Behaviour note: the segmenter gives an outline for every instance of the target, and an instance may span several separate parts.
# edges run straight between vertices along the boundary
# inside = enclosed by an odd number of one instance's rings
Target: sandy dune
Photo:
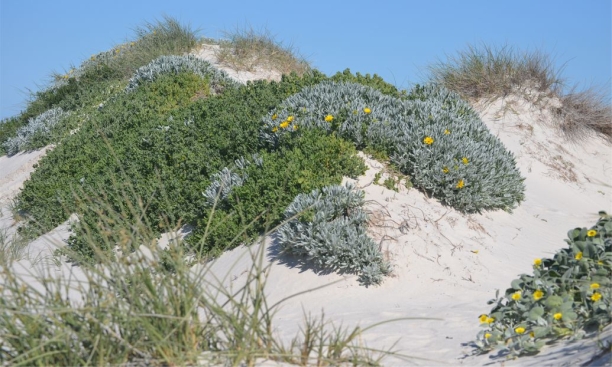
[[[385,320],[410,317],[415,320],[391,322],[369,330],[362,341],[370,347],[385,348],[398,341],[395,349],[407,355],[429,359],[412,361],[420,365],[477,365],[574,366],[588,362],[600,350],[594,338],[575,343],[562,342],[544,349],[539,355],[508,361],[501,355],[470,356],[473,349],[469,344],[479,331],[478,316],[491,310],[486,301],[494,297],[496,289],[504,290],[519,274],[531,272],[533,259],[551,256],[564,246],[567,231],[575,227],[588,227],[595,223],[599,210],[612,211],[612,145],[596,135],[581,144],[568,142],[554,127],[554,119],[546,110],[513,96],[487,105],[475,105],[486,125],[515,155],[526,185],[526,200],[511,213],[496,211],[470,215],[461,214],[416,190],[401,187],[397,193],[373,183],[375,173],[383,171],[382,182],[385,177],[383,164],[363,156],[370,169],[355,183],[365,191],[372,220],[370,231],[395,267],[393,273],[381,286],[366,288],[358,284],[355,276],[333,273],[321,274],[289,257],[278,255],[278,246],[273,237],[266,239],[267,261],[272,262],[267,289],[270,305],[290,294],[336,282],[332,285],[291,299],[283,304],[277,315],[277,331],[280,337],[289,339],[294,336],[305,312],[318,315],[324,310],[327,319],[348,326],[365,326]],[[10,232],[16,226],[7,207],[45,150],[41,150],[0,158],[0,226]],[[239,284],[251,262],[244,252],[256,250],[257,244],[250,248],[240,247],[221,256],[212,267],[218,276],[226,275],[226,285]],[[26,267],[41,254],[50,254],[50,242],[60,245],[68,234],[65,226],[29,245],[24,258],[14,265]],[[236,76],[242,80],[274,76],[253,74]],[[204,48],[199,54],[214,61],[212,52]],[[387,360],[388,365],[407,365],[403,360]],[[590,365],[610,362],[609,355]],[[609,327],[605,336],[612,342],[612,331]],[[553,99],[544,104],[555,104]]]

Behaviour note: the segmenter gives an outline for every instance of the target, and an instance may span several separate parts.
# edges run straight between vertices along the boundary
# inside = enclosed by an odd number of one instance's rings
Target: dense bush
[[[30,147],[30,143],[42,135],[47,135],[68,113],[61,108],[57,107],[49,110],[36,117],[29,120],[28,124],[17,129],[15,136],[8,139],[2,144],[8,155],[14,155],[20,151]]]
[[[375,151],[382,151],[405,174],[410,175],[415,186],[432,194],[444,203],[466,212],[474,212],[487,209],[510,209],[523,200],[524,185],[513,156],[496,137],[492,135],[467,102],[460,99],[456,94],[435,86],[417,87],[407,95],[405,100],[385,95],[369,87],[352,83],[336,83],[327,81],[289,97],[277,108],[264,117],[260,135],[263,141],[273,147],[281,145],[285,136],[300,134],[304,129],[315,128],[337,134],[341,137],[353,141],[358,149],[368,148]]]
[[[485,353],[495,348],[502,348],[512,356],[538,352],[548,341],[563,337],[580,338],[590,331],[598,331],[612,322],[612,217],[604,212],[600,212],[600,219],[589,229],[579,227],[569,231],[567,242],[569,246],[557,252],[553,258],[539,258],[534,260],[533,275],[523,274],[511,283],[511,287],[506,290],[504,296],[499,297],[499,290],[489,304],[495,304],[489,315],[481,315],[480,319],[483,329],[478,335],[476,343],[479,353]]]
[[[376,74],[372,75],[369,74],[363,75],[358,72],[354,75],[348,68],[343,71],[337,73],[330,77],[330,80],[337,82],[352,83],[356,83],[373,88],[384,94],[398,98],[406,98],[406,90],[399,90],[393,85],[384,81],[384,79]]]
[[[289,253],[305,257],[319,269],[355,273],[359,275],[360,282],[365,285],[378,284],[382,281],[382,277],[390,272],[391,268],[389,263],[384,260],[378,245],[367,235],[366,230],[368,217],[363,208],[365,195],[363,191],[357,191],[351,184],[344,186],[327,186],[320,189],[316,189],[309,193],[298,195],[284,212],[286,221],[278,230],[278,238],[282,249]]]
[[[284,210],[298,194],[329,185],[339,184],[344,176],[355,177],[365,172],[365,166],[362,160],[358,157],[352,144],[336,137],[323,134],[319,131],[312,130],[307,133],[293,138],[277,151],[271,152],[262,151],[257,157],[246,160],[239,158],[231,168],[224,168],[213,176],[212,183],[204,192],[206,203],[204,212],[197,223],[196,229],[186,241],[200,253],[217,253],[244,243],[248,244],[263,231],[277,225],[282,221]]]
[[[281,83],[258,82],[237,88],[226,89],[222,94],[205,98],[192,98],[210,90],[205,80],[191,73],[172,74],[163,76],[150,83],[145,83],[132,93],[126,94],[120,93],[92,116],[90,121],[75,134],[68,137],[44,158],[18,197],[18,208],[31,218],[29,229],[36,229],[35,233],[44,233],[66,220],[71,213],[78,212],[78,202],[109,202],[118,211],[128,203],[135,203],[136,197],[146,198],[146,223],[159,231],[165,222],[171,225],[194,221],[202,215],[205,200],[201,193],[208,187],[210,176],[242,157],[248,157],[259,150],[258,133],[261,117],[280,102],[306,85],[317,84],[326,77],[322,74],[313,71],[303,77],[286,76]],[[96,228],[97,214],[92,204],[91,210],[81,216],[81,220],[87,222],[89,228]],[[95,237],[96,233],[86,234],[77,227],[75,239],[81,237],[81,241],[70,241],[75,248],[93,241],[85,241],[85,235]],[[82,249],[83,253],[91,254],[90,250]]]
[[[466,212],[496,209],[510,210],[524,199],[524,184],[512,153],[506,149],[499,139],[492,134],[471,107],[456,94],[440,87],[430,85],[423,87],[417,86],[411,91],[405,104],[407,115],[405,123],[393,126],[394,145],[396,150],[390,159],[405,173],[410,175],[415,187],[425,190],[446,204]]]

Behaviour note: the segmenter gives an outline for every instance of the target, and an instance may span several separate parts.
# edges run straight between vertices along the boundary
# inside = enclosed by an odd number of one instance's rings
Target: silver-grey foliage
[[[223,86],[238,86],[239,84],[228,76],[225,72],[216,68],[208,62],[193,55],[181,56],[172,55],[170,56],[162,56],[152,61],[148,64],[138,69],[129,81],[125,91],[131,92],[137,89],[142,83],[154,81],[160,75],[172,73],[177,74],[183,72],[191,72],[203,78],[208,78],[210,83],[211,92],[215,93]]]
[[[345,186],[331,186],[325,187],[321,190],[313,190],[310,194],[299,194],[287,208],[284,214],[287,221],[278,230],[278,236],[281,247],[286,252],[304,257],[318,268],[359,274],[359,282],[365,285],[379,284],[385,275],[389,274],[391,270],[390,264],[384,260],[377,244],[366,234],[367,215],[363,209],[365,192],[355,189],[350,183]]]
[[[54,126],[65,116],[69,115],[69,112],[65,112],[62,108],[58,107],[46,111],[34,118],[30,118],[26,124],[18,129],[15,136],[8,139],[2,144],[9,156],[17,153],[27,148],[33,138],[37,135],[49,134]]]
[[[431,194],[446,204],[464,212],[475,212],[492,209],[510,210],[524,199],[524,184],[512,153],[507,150],[498,138],[492,135],[473,109],[455,93],[434,85],[418,86],[408,95],[408,100],[387,96],[372,88],[354,83],[323,82],[289,97],[276,109],[263,118],[261,139],[272,147],[277,146],[285,134],[298,134],[302,129],[317,128],[330,133],[335,132],[340,136],[354,142],[358,148],[370,147],[386,153],[402,172],[410,176],[414,186]]]
[[[260,167],[263,165],[263,159],[256,153],[251,156],[252,162],[242,157],[234,161],[236,167],[233,170],[227,167],[223,168],[220,172],[216,173],[211,176],[211,183],[202,194],[206,200],[206,204],[211,207],[217,202],[223,202],[230,195],[233,188],[242,186],[244,182],[248,179],[248,175],[245,171],[249,165],[254,164]]]

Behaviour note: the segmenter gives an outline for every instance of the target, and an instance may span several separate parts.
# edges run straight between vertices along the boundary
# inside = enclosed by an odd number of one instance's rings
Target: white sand
[[[554,121],[550,114],[515,96],[484,106],[476,106],[486,124],[516,156],[518,166],[526,180],[526,200],[512,213],[496,211],[466,216],[413,189],[402,188],[395,192],[373,184],[374,175],[383,168],[381,163],[365,158],[370,169],[356,183],[365,190],[373,220],[370,230],[394,265],[394,272],[381,286],[367,288],[360,286],[353,275],[317,274],[310,268],[299,266],[295,259],[277,255],[278,247],[273,238],[266,240],[268,260],[272,262],[267,289],[270,305],[291,294],[339,281],[331,286],[293,298],[283,303],[276,317],[277,332],[281,338],[290,339],[297,333],[305,312],[317,316],[324,310],[327,319],[348,327],[369,325],[394,318],[415,318],[414,320],[391,322],[369,330],[361,341],[370,347],[385,348],[397,343],[394,349],[404,354],[430,360],[413,362],[420,365],[505,365],[546,366],[579,365],[588,361],[599,351],[596,340],[590,339],[576,343],[562,342],[544,349],[540,354],[511,361],[493,355],[469,356],[473,349],[469,344],[479,331],[478,315],[491,311],[487,301],[494,297],[496,288],[504,291],[520,273],[531,273],[533,259],[551,256],[565,245],[566,232],[575,227],[588,227],[594,224],[599,210],[612,211],[612,145],[596,135],[582,144],[570,143],[553,128]],[[32,169],[32,165],[44,152],[38,151],[9,157],[0,157],[0,202],[2,209],[1,228],[15,228],[7,206]],[[226,275],[227,286],[244,278],[250,262],[242,246],[221,256],[212,267],[219,277]],[[45,243],[51,242],[48,237],[30,245],[28,256],[15,265],[26,267],[37,251],[45,254]],[[387,360],[388,365],[407,365],[403,360]],[[64,226],[57,239],[68,238]],[[612,328],[607,328],[606,337],[612,341]],[[210,50],[203,49],[201,55],[211,58]],[[62,266],[64,275],[71,272],[66,266]],[[609,363],[609,354],[599,363]],[[253,78],[270,75],[248,75]]]

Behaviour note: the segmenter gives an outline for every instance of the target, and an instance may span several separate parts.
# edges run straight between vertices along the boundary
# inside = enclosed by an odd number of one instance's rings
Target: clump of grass
[[[114,365],[140,361],[150,365],[252,365],[263,360],[273,360],[301,365],[379,365],[383,357],[395,353],[366,348],[360,342],[363,332],[370,329],[337,327],[322,318],[307,317],[299,335],[286,344],[275,334],[275,314],[279,306],[296,295],[290,295],[273,305],[268,304],[265,290],[270,264],[265,264],[266,248],[262,242],[247,252],[252,264],[243,280],[230,287],[222,281],[228,277],[212,273],[210,263],[194,264],[179,238],[173,239],[165,251],[157,247],[156,234],[146,222],[145,209],[149,203],[145,200],[132,200],[134,187],[125,181],[122,190],[126,204],[120,209],[98,197],[84,196],[82,189],[80,203],[85,206],[95,202],[101,209],[97,227],[102,236],[87,236],[89,247],[96,257],[96,264],[89,263],[78,253],[65,248],[60,252],[76,260],[77,266],[63,266],[64,276],[58,276],[56,269],[45,267],[26,268],[18,266],[5,257],[0,258],[0,365]],[[91,234],[94,229],[81,222],[84,232]],[[116,250],[111,255],[101,247],[111,247]],[[166,228],[176,233],[177,229],[165,222]],[[268,228],[264,235],[276,229]]]
[[[612,111],[609,98],[602,88],[592,87],[579,92],[575,86],[567,94],[562,91],[567,82],[561,77],[562,68],[557,70],[551,57],[541,51],[521,51],[507,45],[496,47],[483,44],[478,46],[470,45],[455,56],[449,56],[446,61],[441,61],[429,67],[430,76],[433,81],[459,94],[465,99],[473,101],[484,99],[490,101],[512,94],[518,94],[535,103],[540,103],[542,96],[560,99],[561,106],[542,106],[551,109],[559,119],[559,127],[571,140],[582,140],[595,131],[612,141]]]
[[[579,140],[587,138],[593,130],[594,131],[604,136],[612,143],[612,107],[610,103],[609,97],[607,97],[603,88],[591,87],[585,90],[578,91],[574,87],[570,92],[565,94],[561,98],[562,107],[555,111],[559,119],[560,127],[570,139],[575,139]]]
[[[559,91],[562,81],[559,77],[552,59],[546,54],[540,51],[527,52],[518,50],[508,45],[496,47],[483,44],[479,46],[470,45],[455,56],[449,56],[446,61],[440,61],[429,68],[432,80],[458,93],[465,99],[495,98],[502,97],[515,92],[520,88],[529,87],[541,92]]]
[[[289,74],[292,72],[301,75],[311,69],[309,64],[297,51],[292,45],[285,45],[281,42],[277,41],[273,35],[266,29],[258,31],[250,27],[245,27],[230,31],[224,32],[225,40],[220,42],[220,48],[216,58],[221,62],[238,70],[245,70],[252,71],[259,67],[268,68],[277,70],[283,74]]]

